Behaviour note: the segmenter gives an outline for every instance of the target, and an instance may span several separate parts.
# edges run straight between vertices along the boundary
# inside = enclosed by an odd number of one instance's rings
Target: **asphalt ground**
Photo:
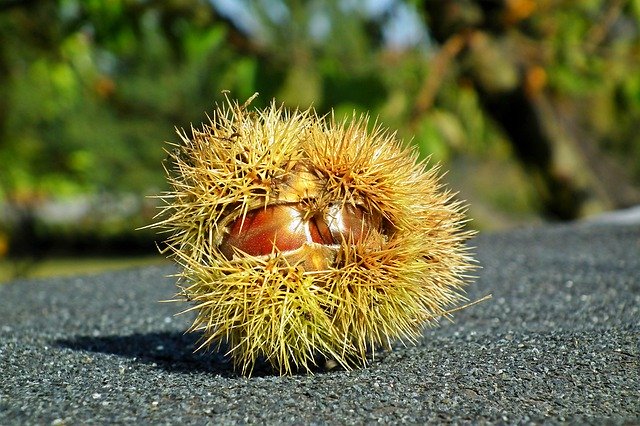
[[[469,423],[483,422],[500,423],[640,423],[640,222],[606,220],[482,235],[472,241],[482,268],[467,295],[473,300],[492,293],[492,299],[456,313],[454,322],[443,321],[439,327],[427,329],[417,346],[397,346],[393,351],[378,353],[367,368],[351,371],[334,370],[280,377],[260,367],[251,379],[237,375],[221,353],[192,353],[198,336],[183,334],[191,319],[190,315],[174,316],[185,305],[158,302],[172,297],[175,291],[172,267],[149,267],[91,276],[14,282],[0,286],[0,424],[235,424],[258,423],[272,424]]]

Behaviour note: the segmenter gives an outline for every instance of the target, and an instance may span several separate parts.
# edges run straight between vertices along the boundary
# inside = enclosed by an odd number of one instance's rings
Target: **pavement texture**
[[[477,422],[506,423],[550,422],[640,424],[640,223],[616,220],[537,228],[482,235],[472,241],[482,268],[467,295],[472,300],[491,293],[494,298],[456,313],[454,322],[443,321],[439,327],[425,330],[424,337],[416,346],[399,346],[392,351],[379,353],[367,368],[353,371],[334,370],[280,377],[263,368],[250,378],[238,376],[220,353],[192,353],[198,336],[183,334],[191,319],[190,315],[173,316],[186,305],[157,302],[174,296],[173,267],[153,267],[92,276],[14,282],[0,286],[0,424],[233,424],[262,423],[266,424],[473,423]]]

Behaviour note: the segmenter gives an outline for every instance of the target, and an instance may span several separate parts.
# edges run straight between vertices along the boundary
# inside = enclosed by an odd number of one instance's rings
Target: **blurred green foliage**
[[[545,212],[545,193],[566,182],[583,196],[578,214],[600,209],[621,207],[638,201],[636,189],[640,178],[640,0],[536,1],[529,0],[428,2],[389,0],[377,9],[372,1],[337,1],[268,0],[236,2],[251,19],[226,11],[223,1],[185,0],[58,0],[54,1],[6,1],[0,4],[0,200],[25,206],[47,198],[102,193],[156,193],[165,186],[162,166],[164,141],[175,141],[174,127],[199,126],[225,89],[241,101],[260,91],[254,105],[263,106],[273,98],[292,107],[315,106],[321,114],[333,109],[338,117],[352,114],[353,109],[368,113],[418,146],[422,154],[452,169],[448,178],[474,206],[479,226],[497,226],[510,215],[537,215]],[[531,167],[502,117],[491,113],[492,99],[521,89],[545,132],[552,159]],[[616,199],[606,178],[614,168],[618,173],[614,187],[629,190]],[[403,42],[393,38],[403,29],[409,33]],[[507,121],[526,120],[515,112]]]

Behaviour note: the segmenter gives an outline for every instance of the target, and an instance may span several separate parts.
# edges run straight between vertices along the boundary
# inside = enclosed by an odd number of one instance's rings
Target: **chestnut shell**
[[[286,253],[296,251],[305,245],[319,244],[325,246],[335,246],[342,243],[357,244],[363,240],[368,233],[374,232],[381,233],[381,218],[377,215],[366,212],[361,206],[343,205],[331,205],[323,211],[310,211],[303,203],[271,205],[250,211],[244,216],[237,218],[231,225],[219,248],[226,258],[231,259],[240,252],[253,256],[265,256],[277,252]]]

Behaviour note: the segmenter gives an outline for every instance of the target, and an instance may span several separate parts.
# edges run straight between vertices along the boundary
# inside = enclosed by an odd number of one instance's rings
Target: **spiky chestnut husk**
[[[197,315],[190,330],[203,332],[202,347],[227,343],[234,365],[249,375],[258,359],[264,359],[283,375],[298,369],[310,370],[320,358],[332,359],[346,368],[366,364],[367,352],[398,340],[414,342],[421,335],[423,327],[448,314],[448,309],[464,300],[462,289],[474,263],[464,243],[473,233],[464,229],[464,206],[439,184],[438,169],[419,161],[415,150],[405,146],[391,134],[377,125],[369,132],[367,116],[344,122],[318,117],[313,110],[289,112],[273,103],[265,110],[252,110],[229,101],[226,106],[218,108],[202,130],[191,129],[191,137],[180,131],[182,143],[173,146],[168,177],[172,190],[160,197],[167,203],[154,226],[169,232],[166,249],[181,267],[179,300],[192,302]]]

